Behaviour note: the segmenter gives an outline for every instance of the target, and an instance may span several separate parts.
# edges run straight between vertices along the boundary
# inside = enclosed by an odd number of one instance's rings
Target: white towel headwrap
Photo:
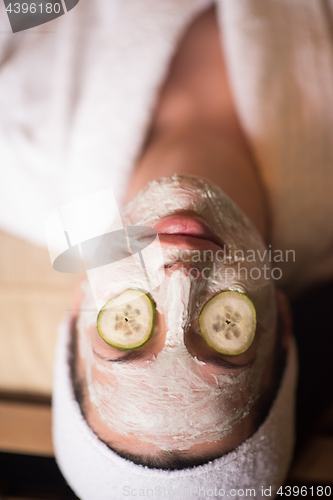
[[[70,322],[66,321],[60,326],[55,367],[55,373],[53,399],[53,437],[57,461],[68,483],[82,500],[117,500],[139,496],[170,499],[196,499],[206,497],[220,498],[224,496],[239,499],[248,496],[255,498],[265,498],[261,490],[271,488],[271,497],[283,483],[289,468],[294,446],[294,405],[297,370],[296,347],[292,338],[288,352],[286,366],[279,391],[267,418],[256,433],[231,452],[204,465],[182,470],[170,471],[143,467],[121,457],[110,449],[93,432],[83,417],[73,391],[69,363],[71,331]],[[246,492],[246,489],[254,489],[255,493]]]

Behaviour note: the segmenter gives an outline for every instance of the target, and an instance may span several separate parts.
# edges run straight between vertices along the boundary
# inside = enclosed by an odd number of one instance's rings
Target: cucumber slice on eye
[[[107,302],[100,311],[97,318],[97,326],[98,332],[102,339],[111,346],[121,350],[127,350],[136,349],[142,346],[151,338],[154,328],[156,312],[154,302],[150,299],[148,295],[138,290],[133,289],[124,292]]]
[[[234,291],[225,291],[216,295],[207,302],[202,309],[199,316],[199,327],[201,332],[207,343],[217,351],[223,354],[234,356],[244,353],[251,345],[255,336],[256,324],[256,313],[255,308],[252,302],[247,296],[242,293]]]

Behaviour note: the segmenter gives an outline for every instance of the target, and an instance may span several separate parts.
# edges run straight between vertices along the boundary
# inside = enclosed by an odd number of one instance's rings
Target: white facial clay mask
[[[95,277],[95,287],[104,303],[128,289],[138,288],[151,294],[158,312],[164,316],[167,328],[164,346],[157,355],[145,360],[135,360],[126,363],[102,361],[93,355],[93,337],[96,333],[97,311],[93,312],[94,302],[88,291],[85,293],[77,326],[80,355],[85,362],[86,378],[90,399],[102,421],[115,433],[125,436],[132,436],[165,450],[187,450],[195,445],[222,439],[249,413],[253,404],[260,394],[260,384],[265,364],[274,347],[276,327],[276,312],[274,286],[262,271],[265,267],[270,268],[264,244],[250,222],[219,188],[200,178],[174,175],[152,182],[131,201],[122,212],[123,226],[136,225],[153,227],[162,218],[190,210],[196,213],[223,243],[219,258],[203,259],[204,251],[182,250],[175,248],[162,249],[165,267],[184,261],[189,262],[186,272],[178,268],[167,273],[159,286],[150,290],[138,256],[133,256],[100,269]],[[238,291],[246,294],[256,307],[258,344],[255,362],[243,371],[235,370],[228,372],[213,368],[189,353],[186,346],[186,335],[191,335],[191,329],[198,331],[198,316],[201,309],[210,298],[224,290]],[[246,258],[248,249],[258,256],[255,262]],[[156,259],[156,274],[161,272],[161,259]],[[189,273],[191,267],[203,272]]]

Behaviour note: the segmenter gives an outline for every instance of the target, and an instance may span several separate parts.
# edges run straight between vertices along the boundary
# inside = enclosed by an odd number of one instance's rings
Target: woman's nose
[[[184,274],[182,275],[186,277],[190,275],[190,271],[193,266],[192,267],[189,263],[183,262],[175,262],[177,263],[170,264],[165,266],[165,275],[170,277],[172,273],[178,270],[179,270]]]

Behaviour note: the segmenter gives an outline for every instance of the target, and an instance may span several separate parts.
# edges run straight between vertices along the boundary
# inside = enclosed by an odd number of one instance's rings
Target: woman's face
[[[156,229],[159,237],[147,250],[106,266],[87,272],[94,294],[86,287],[77,324],[80,368],[88,389],[89,423],[98,434],[117,449],[176,450],[183,452],[214,449],[226,451],[245,439],[251,432],[250,417],[253,406],[265,384],[276,335],[276,312],[274,287],[270,278],[268,256],[261,238],[238,208],[215,186],[199,178],[178,176],[171,176],[152,182],[123,209],[122,218],[124,226],[148,226]],[[234,356],[223,355],[208,345],[200,331],[198,323],[199,314],[205,304],[218,293],[225,290],[241,292],[251,299],[256,309],[257,323],[255,338],[249,349],[242,354]],[[128,289],[139,289],[149,294],[156,308],[156,321],[152,336],[144,346],[133,351],[121,351],[108,345],[98,334],[96,323],[97,311],[92,312],[95,302],[99,307]]]

